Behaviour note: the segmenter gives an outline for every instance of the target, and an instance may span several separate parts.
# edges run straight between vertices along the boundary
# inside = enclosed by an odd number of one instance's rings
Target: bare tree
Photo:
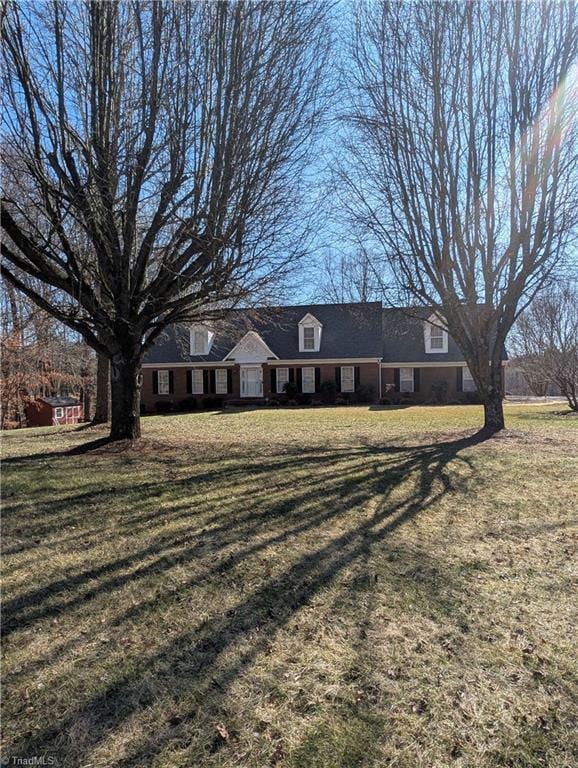
[[[273,278],[279,279],[304,249],[299,212],[303,196],[300,185],[323,102],[321,74],[328,45],[325,5],[315,2],[130,3],[74,1],[39,4],[22,1],[9,3],[3,26],[5,88],[5,141],[13,158],[5,173],[25,176],[24,195],[2,194],[3,270],[5,277],[52,315],[82,335],[94,349],[111,360],[113,440],[139,436],[140,367],[143,353],[168,324],[209,318],[264,291]],[[20,279],[19,270],[58,289],[49,302]]]
[[[578,411],[578,288],[576,283],[564,282],[555,284],[539,294],[528,308],[521,314],[516,323],[512,340],[515,351],[518,355],[517,364],[529,381],[556,385],[573,411]]]
[[[92,378],[91,361],[91,351],[78,336],[40,309],[9,283],[0,280],[0,428],[22,425],[25,421],[25,407],[31,398],[78,392],[90,387]],[[46,293],[50,290],[38,285],[36,290]]]
[[[314,291],[313,300],[334,303],[359,302],[367,302],[379,300],[383,294],[383,288],[381,282],[381,275],[376,269],[376,263],[375,256],[362,246],[349,253],[342,253],[328,250],[323,256],[320,267],[319,273],[316,277],[317,285]]]
[[[365,230],[369,242],[378,243],[388,258],[401,296],[434,308],[459,346],[470,369],[485,407],[485,428],[491,432],[505,427],[502,403],[502,360],[506,337],[515,320],[570,248],[578,220],[578,64],[578,8],[575,3],[429,2],[380,2],[359,6],[352,45],[351,106],[347,114],[349,165],[342,174],[343,201],[355,222]]]

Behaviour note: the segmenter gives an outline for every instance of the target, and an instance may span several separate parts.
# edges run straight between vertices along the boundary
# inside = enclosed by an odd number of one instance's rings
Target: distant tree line
[[[521,369],[533,394],[543,396],[552,384],[566,398],[569,406],[574,411],[578,411],[578,289],[576,281],[555,282],[544,290],[518,319],[511,340],[516,366]]]

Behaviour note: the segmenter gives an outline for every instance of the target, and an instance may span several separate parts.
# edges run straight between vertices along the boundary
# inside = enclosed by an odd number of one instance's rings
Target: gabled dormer
[[[323,325],[317,318],[308,312],[301,320],[298,325],[299,341],[299,352],[320,352],[321,338]]]
[[[204,356],[209,354],[214,338],[214,332],[204,325],[197,324],[190,327],[190,356]]]
[[[448,352],[448,333],[444,321],[434,313],[424,322],[424,334],[425,352],[428,354],[443,354]]]
[[[278,356],[274,353],[257,332],[253,331],[248,331],[229,353],[223,358],[227,361],[234,361],[240,363],[253,363],[266,362],[272,359],[278,359]]]

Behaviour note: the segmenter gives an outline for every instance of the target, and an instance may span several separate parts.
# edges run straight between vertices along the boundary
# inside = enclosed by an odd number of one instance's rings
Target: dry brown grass
[[[487,768],[573,765],[576,684],[572,517],[578,501],[578,422],[558,416],[555,408],[509,407],[507,433],[484,443],[475,438],[478,408],[336,409],[210,413],[145,419],[145,442],[119,453],[102,446],[100,430],[43,429],[11,434],[4,440],[4,736],[7,756],[45,755],[70,768],[148,766],[167,768],[257,768],[274,765],[302,768],[372,766]]]

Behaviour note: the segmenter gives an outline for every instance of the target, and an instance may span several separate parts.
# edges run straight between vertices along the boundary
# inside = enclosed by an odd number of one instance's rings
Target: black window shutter
[[[209,372],[206,368],[203,371],[203,393],[206,394],[209,392]]]
[[[186,389],[188,394],[192,394],[192,370],[187,370],[186,373]]]
[[[173,394],[174,390],[174,372],[171,370],[169,370],[169,394]]]
[[[228,369],[227,370],[227,393],[231,395],[233,387],[232,382],[232,369],[230,368]]]
[[[359,388],[360,384],[360,368],[359,366],[355,366],[354,371],[354,389],[356,390]]]
[[[420,390],[420,369],[418,368],[414,368],[414,392],[419,392]]]
[[[299,392],[302,392],[302,369],[298,368],[296,372],[297,376],[296,378],[297,388]]]
[[[462,367],[458,367],[456,370],[457,376],[456,383],[456,387],[458,392],[462,392],[463,390],[463,371]]]
[[[158,394],[158,371],[154,370],[152,373],[153,381],[153,392],[154,394]]]
[[[209,371],[210,393],[215,393],[216,391],[216,380],[215,382],[216,376],[215,371],[216,370],[212,369]]]
[[[295,369],[293,368],[289,368],[288,373],[288,379],[291,383],[292,382],[295,380]]]
[[[394,368],[394,388],[396,392],[400,392],[400,369],[398,368]]]
[[[320,367],[316,367],[315,370],[315,392],[320,392],[321,375],[320,371]]]
[[[341,392],[341,366],[340,368],[339,366],[335,368],[335,381],[337,388],[338,391]]]
[[[276,369],[271,367],[270,372],[270,392],[275,394],[276,390]]]

